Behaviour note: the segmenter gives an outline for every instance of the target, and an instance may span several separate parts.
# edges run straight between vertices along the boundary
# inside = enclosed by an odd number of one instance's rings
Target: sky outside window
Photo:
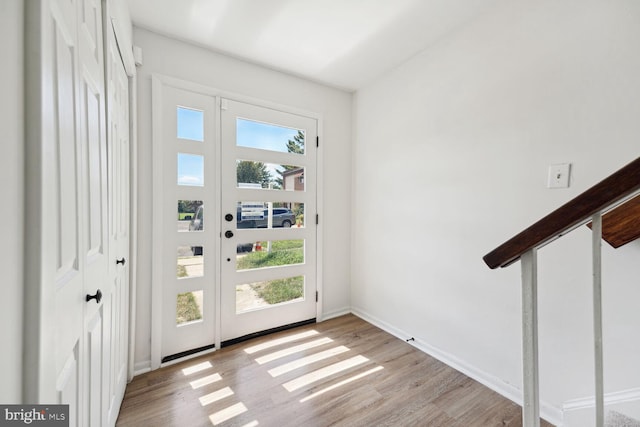
[[[204,157],[200,155],[178,153],[178,165],[177,169],[178,179],[178,185],[193,186],[204,186]]]
[[[203,111],[182,107],[177,107],[177,138],[203,142],[204,140],[204,113]]]
[[[257,122],[239,118],[237,121],[237,145],[244,147],[261,149],[280,152],[288,152],[287,147],[288,140],[294,140],[294,137],[298,135],[298,129],[294,129],[270,124]]]
[[[237,119],[237,138],[236,142],[238,146],[288,153],[287,143],[298,135],[298,129],[290,128],[243,119]],[[203,111],[182,107],[177,107],[178,138],[204,142],[203,127],[204,115]],[[195,186],[204,186],[203,172],[204,166],[204,158],[200,155],[178,153],[178,185]],[[282,168],[269,164],[268,169],[274,178],[278,177],[276,170]]]

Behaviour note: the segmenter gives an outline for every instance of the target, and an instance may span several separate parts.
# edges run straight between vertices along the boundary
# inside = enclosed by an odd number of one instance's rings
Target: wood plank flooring
[[[450,427],[521,426],[521,411],[519,406],[404,342],[353,315],[347,315],[335,319],[274,334],[231,346],[204,356],[138,376],[128,386],[116,426],[278,426],[417,426]]]

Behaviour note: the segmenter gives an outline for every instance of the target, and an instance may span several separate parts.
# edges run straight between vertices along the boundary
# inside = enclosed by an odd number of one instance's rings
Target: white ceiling
[[[351,91],[361,88],[429,46],[447,33],[453,31],[494,2],[487,0],[127,0],[134,25],[209,48],[213,50],[271,68]]]

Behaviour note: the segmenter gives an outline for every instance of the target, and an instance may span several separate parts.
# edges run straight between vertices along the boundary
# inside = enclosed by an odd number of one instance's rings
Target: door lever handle
[[[231,230],[227,230],[225,233],[225,237],[227,238],[231,238],[235,235],[234,234]]]

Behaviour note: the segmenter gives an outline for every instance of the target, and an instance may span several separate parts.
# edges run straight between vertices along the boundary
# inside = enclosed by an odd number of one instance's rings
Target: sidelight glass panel
[[[204,157],[200,155],[178,153],[177,157],[178,161],[177,170],[178,185],[191,186],[204,186]]]
[[[305,243],[303,239],[297,240],[281,240],[261,242],[254,242],[237,244],[236,265],[237,271],[301,264],[304,264],[304,251]]]
[[[237,146],[289,153],[299,154],[303,155],[305,152],[305,130],[301,130],[277,125],[238,118],[236,124],[236,140]]]
[[[203,220],[203,202],[199,200],[178,200],[177,207],[177,231],[181,232],[196,231],[203,231],[204,227]]]
[[[202,321],[203,317],[203,290],[194,291],[178,294],[176,300],[176,323],[178,327],[192,322]]]
[[[179,246],[177,249],[177,278],[181,279],[186,278],[199,277],[203,276],[203,246]]]
[[[292,165],[283,165],[247,160],[238,159],[236,162],[236,180],[238,188],[255,189],[263,189],[289,191],[305,191],[305,171],[304,167]]]
[[[275,305],[280,304],[296,302],[304,300],[304,284],[305,280],[304,276],[298,276],[274,280],[236,285],[236,313],[265,308]]]
[[[200,110],[177,106],[177,138],[203,142],[204,140],[204,112]]]
[[[304,214],[304,203],[249,201],[237,202],[236,219],[237,229],[270,228],[303,228],[305,223]]]

